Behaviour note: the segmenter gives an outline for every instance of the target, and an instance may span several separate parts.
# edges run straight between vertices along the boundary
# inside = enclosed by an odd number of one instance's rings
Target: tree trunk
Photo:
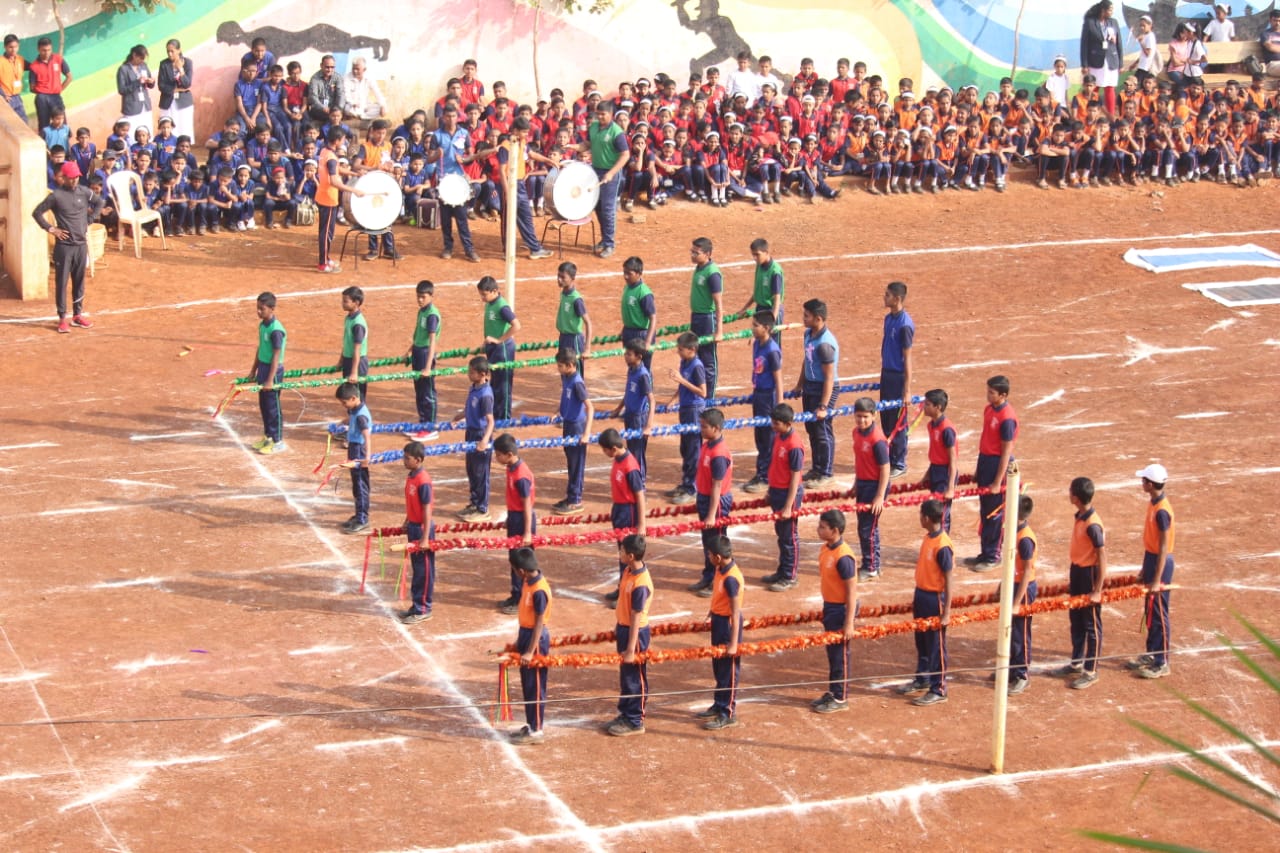
[[[532,56],[533,74],[535,85],[536,99],[541,101],[542,97],[539,68],[539,34],[541,10],[541,0],[536,0],[533,4],[534,14],[532,37]]]
[[[60,55],[65,55],[65,26],[59,10],[62,0],[50,0],[54,19],[58,26],[59,38],[57,53]]]

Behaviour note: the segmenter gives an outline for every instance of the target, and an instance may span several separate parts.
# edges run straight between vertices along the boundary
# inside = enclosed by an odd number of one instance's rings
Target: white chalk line
[[[30,680],[31,690],[43,720],[49,723],[49,730],[62,752],[69,768],[74,775],[80,787],[84,790],[85,782],[83,774],[73,759],[65,742],[61,737],[57,726],[52,725],[52,718],[35,682]],[[129,850],[115,835],[96,806],[96,801],[90,801],[83,804],[89,806],[100,826],[117,849],[124,851]],[[23,672],[28,671],[1,624],[0,625],[0,635],[14,660]],[[60,808],[59,812],[64,812],[73,806]]]
[[[695,833],[704,824],[759,819],[774,820],[782,815],[802,816],[813,812],[828,811],[871,805],[895,806],[916,804],[925,796],[939,797],[976,790],[995,789],[1014,789],[1020,784],[1089,775],[1160,764],[1183,764],[1193,760],[1181,752],[1163,752],[1089,764],[995,775],[991,774],[940,782],[923,782],[899,788],[846,797],[806,801],[788,800],[782,803],[693,814],[593,827],[594,834],[603,839],[669,830]],[[466,843],[449,847],[425,848],[434,852],[483,850],[511,846],[536,849],[555,843],[576,840],[577,836],[570,833],[552,833],[540,835]],[[1250,744],[1233,743],[1200,749],[1202,753],[1219,758],[1253,750]],[[1280,745],[1280,740],[1269,740],[1261,744],[1268,748]]]
[[[1225,411],[1209,411],[1176,415],[1175,419],[1207,419],[1228,416],[1233,413]]]
[[[189,659],[173,657],[167,658],[158,658],[149,654],[143,661],[124,662],[117,664],[112,668],[125,672],[129,675],[135,675],[139,672],[150,668],[184,665],[192,663]]]
[[[1074,247],[1093,245],[1108,245],[1276,235],[1280,232],[1277,228],[1232,232],[1198,232],[1177,234],[1090,238],[1030,242],[1026,243],[985,245],[930,246],[869,252],[778,258],[785,266],[841,260],[862,260],[901,257],[915,257],[938,254],[950,255]],[[177,303],[143,305],[130,308],[98,310],[96,316],[116,316],[157,311],[174,311],[198,307],[251,303],[256,301],[257,293],[250,295],[193,300]],[[337,287],[291,292],[277,292],[278,296],[292,299],[338,295],[346,287]],[[46,323],[56,319],[56,314],[26,318],[9,318],[0,320],[0,325]],[[653,278],[664,275],[689,275],[688,265],[646,270],[646,277]],[[366,294],[387,291],[402,291],[413,286],[408,282],[384,285],[361,285]],[[579,282],[597,279],[620,279],[620,271],[579,273]],[[516,277],[517,284],[555,282],[555,275]],[[754,266],[754,260],[717,262],[721,269]],[[473,287],[474,280],[436,282],[436,287]]]
[[[178,438],[182,438],[204,436],[208,434],[203,431],[185,431],[181,432],[158,434],[136,434],[130,436],[130,440],[138,442]]]
[[[179,487],[173,485],[126,479],[107,478],[104,482],[123,486],[128,486],[154,489],[175,490]]]
[[[477,726],[493,733],[493,740],[509,763],[532,784],[535,793],[548,806],[551,813],[562,824],[572,828],[568,835],[590,850],[605,853],[605,848],[583,819],[554,791],[543,777],[534,771],[519,755],[515,746],[490,726],[484,714],[460,688],[426,649],[422,642],[404,626],[398,626],[403,640],[435,674],[438,687],[452,703],[465,706]],[[318,541],[327,548],[349,573],[354,573],[354,568],[348,564],[342,550],[336,546],[328,534],[316,525],[279,479],[263,465],[259,454],[252,453],[221,413],[214,421],[246,457],[261,478],[274,488],[287,504],[309,528]],[[365,595],[377,602],[373,588],[368,585]]]
[[[1057,425],[1048,425],[1044,428],[1051,431],[1073,431],[1078,430],[1109,427],[1115,424],[1112,422],[1086,422],[1084,423],[1072,423]]]
[[[262,722],[247,731],[237,734],[229,735],[222,738],[222,744],[230,744],[282,725],[282,721],[277,719]]]
[[[307,648],[292,650],[287,653],[290,656],[299,656],[319,654],[331,654],[349,650],[353,647],[347,645],[320,645]]]
[[[318,751],[340,751],[369,748],[392,745],[402,746],[408,739],[404,736],[391,736],[391,737],[315,744],[314,749]]]
[[[54,447],[61,446],[57,443],[46,441],[41,441],[32,443],[11,445],[7,446],[0,446],[0,451],[41,448]]]

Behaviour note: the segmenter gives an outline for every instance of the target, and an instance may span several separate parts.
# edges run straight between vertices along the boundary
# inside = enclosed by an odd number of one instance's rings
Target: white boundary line
[[[1060,248],[1185,240],[1280,235],[1280,229],[1261,229],[1235,232],[1195,232],[1161,235],[1089,238],[975,246],[920,247],[869,252],[779,258],[787,264],[816,263],[835,260],[864,260],[905,256],[912,257],[937,254],[982,253],[1050,248]],[[257,294],[113,309],[95,311],[97,316],[120,315],[218,305],[254,303]],[[342,286],[293,292],[277,291],[277,297],[300,298],[336,295],[346,288]],[[50,316],[0,319],[0,325],[45,323],[57,318]],[[401,290],[410,285],[406,282],[386,285],[360,285],[366,293]],[[671,274],[688,274],[688,265],[646,270],[649,277]],[[578,276],[579,281],[620,277],[620,273],[610,271],[583,273]],[[549,275],[516,278],[517,283],[552,282],[556,277]],[[721,269],[751,266],[754,260],[719,262]],[[436,282],[436,287],[470,287],[473,281]]]
[[[914,804],[924,796],[937,796],[983,789],[1015,789],[1021,784],[1159,764],[1184,763],[1193,760],[1181,752],[1165,752],[1083,765],[996,775],[989,774],[936,783],[924,782],[900,788],[847,797],[806,801],[790,801],[767,805],[646,820],[592,828],[597,836],[611,839],[669,829],[696,834],[703,824],[794,815],[868,805],[898,806],[904,802]],[[425,848],[435,852],[485,850],[512,846],[527,849],[544,849],[553,844],[576,840],[578,836],[568,833],[550,834],[476,842],[440,848]],[[1253,751],[1249,744],[1233,743],[1202,749],[1205,754],[1220,756]],[[1265,747],[1280,746],[1280,739],[1262,742]],[[652,835],[645,839],[652,846]]]
[[[517,753],[517,748],[489,725],[483,712],[471,704],[471,698],[465,695],[413,633],[401,626],[399,632],[407,644],[427,666],[436,685],[453,702],[466,706],[477,726],[492,733],[491,739],[503,753],[508,762],[531,783],[533,793],[549,806],[550,816],[569,828],[559,835],[593,851],[604,853],[606,849],[595,832]],[[263,465],[258,455],[250,452],[222,414],[214,420],[247,458],[259,475],[274,489],[343,567],[345,571],[352,571],[344,553],[335,545],[330,536],[312,521],[305,509],[271,471]],[[372,601],[377,601],[371,584],[364,595]]]

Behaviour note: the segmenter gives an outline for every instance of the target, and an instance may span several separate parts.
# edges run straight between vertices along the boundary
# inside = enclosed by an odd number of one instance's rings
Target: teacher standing
[[[120,120],[129,121],[132,131],[144,126],[149,132],[153,132],[153,107],[149,91],[156,85],[155,79],[147,64],[148,50],[144,45],[139,44],[132,47],[125,61],[119,68],[116,75],[117,89],[121,97],[121,111]]]
[[[59,320],[57,331],[61,334],[69,333],[71,324],[81,328],[90,328],[92,324],[83,312],[85,277],[88,258],[87,229],[90,222],[98,219],[103,207],[103,197],[78,184],[81,174],[76,162],[65,162],[56,175],[57,187],[34,210],[32,215],[41,228],[54,235],[56,240],[53,257],[55,267],[56,301]],[[72,287],[73,315],[70,325],[67,319],[66,291],[69,279]],[[45,216],[49,211],[53,213],[55,222],[51,225]]]
[[[194,99],[191,91],[193,75],[193,62],[183,55],[179,39],[170,39],[166,45],[167,58],[160,63],[157,75],[156,84],[160,91],[159,106],[161,116],[173,119],[175,136],[187,136],[191,141],[195,142],[194,123]]]
[[[1113,118],[1116,114],[1116,90],[1121,62],[1120,49],[1120,31],[1118,23],[1113,17],[1114,7],[1112,0],[1100,0],[1085,13],[1080,41],[1082,75],[1092,73],[1104,94],[1106,113]]]

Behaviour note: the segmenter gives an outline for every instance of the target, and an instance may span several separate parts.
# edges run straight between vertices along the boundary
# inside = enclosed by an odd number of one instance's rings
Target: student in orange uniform
[[[922,504],[920,510],[920,525],[926,531],[921,545],[916,567],[913,606],[913,619],[940,617],[941,624],[938,630],[916,631],[915,636],[917,655],[916,675],[914,680],[897,688],[899,695],[921,694],[911,701],[913,705],[924,706],[946,702],[946,631],[949,623],[954,557],[950,537],[942,528],[943,509],[940,502],[930,498]]]
[[[829,690],[810,705],[814,713],[827,714],[847,710],[847,684],[850,666],[850,646],[857,609],[857,583],[856,560],[852,548],[842,539],[847,520],[841,511],[832,509],[821,513],[817,527],[818,537],[823,543],[818,556],[821,591],[823,600],[822,623],[825,631],[843,633],[843,642],[826,645],[829,674]]]
[[[619,559],[624,568],[616,607],[616,650],[623,657],[620,666],[620,695],[618,703],[619,716],[605,728],[609,735],[620,737],[643,734],[647,695],[647,663],[637,659],[637,655],[648,651],[650,643],[649,616],[654,591],[653,582],[645,562],[646,540],[643,534],[632,533],[619,543]]]
[[[1031,660],[1032,632],[1032,617],[1017,615],[1018,608],[1033,603],[1037,598],[1036,561],[1038,545],[1036,536],[1029,526],[1029,517],[1032,512],[1034,504],[1031,496],[1023,495],[1019,497],[1018,514],[1018,526],[1015,562],[1013,607],[1014,611],[1010,648],[1009,680],[1007,690],[1009,695],[1017,695],[1024,691],[1029,684],[1028,664]]]
[[[1107,568],[1105,549],[1105,533],[1102,521],[1092,504],[1094,485],[1090,478],[1078,477],[1071,482],[1068,496],[1075,510],[1074,525],[1070,542],[1070,561],[1069,594],[1073,596],[1089,594],[1091,606],[1069,610],[1072,646],[1071,661],[1056,671],[1057,675],[1070,678],[1069,687],[1077,690],[1090,688],[1098,679],[1097,665],[1102,643],[1101,599]]]
[[[516,650],[521,656],[520,672],[522,695],[527,723],[508,737],[516,745],[540,744],[544,737],[543,723],[545,718],[548,668],[528,666],[535,654],[545,656],[550,652],[550,637],[547,625],[552,601],[552,593],[549,583],[540,571],[536,555],[532,548],[522,547],[513,551],[512,564],[521,577],[522,583],[517,612],[518,624]]]
[[[733,558],[731,542],[721,535],[710,547],[711,559],[715,567],[714,583],[709,614],[711,625],[711,646],[725,646],[725,655],[711,659],[716,685],[713,704],[696,715],[705,720],[704,728],[712,731],[736,726],[736,695],[741,673],[741,660],[737,652],[742,638],[743,620],[742,614],[744,586],[742,575]]]
[[[1169,616],[1170,593],[1167,587],[1172,582],[1174,570],[1174,517],[1172,507],[1163,490],[1169,474],[1163,465],[1151,464],[1136,473],[1149,500],[1143,532],[1144,553],[1141,578],[1148,591],[1145,599],[1147,627],[1146,653],[1130,662],[1129,666],[1140,677],[1148,679],[1160,678],[1169,675],[1168,652],[1170,639]]]

